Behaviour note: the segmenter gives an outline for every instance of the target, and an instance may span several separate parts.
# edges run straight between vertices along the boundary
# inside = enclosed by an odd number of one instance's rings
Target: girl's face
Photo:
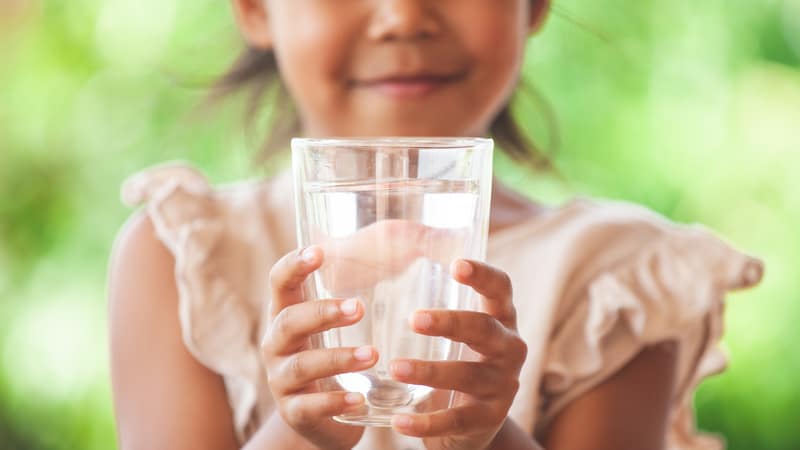
[[[519,76],[526,38],[540,24],[547,9],[548,0],[232,0],[243,34],[252,46],[274,50],[283,79],[299,111],[306,134],[313,136],[411,136],[482,135],[509,99]]]

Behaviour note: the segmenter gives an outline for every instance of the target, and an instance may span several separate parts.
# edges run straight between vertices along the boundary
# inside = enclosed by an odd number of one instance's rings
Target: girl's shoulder
[[[544,209],[541,213],[517,225],[490,236],[490,252],[500,258],[513,252],[515,261],[522,255],[550,254],[564,261],[564,264],[582,272],[602,273],[620,265],[627,265],[658,254],[662,260],[692,266],[696,273],[703,267],[702,273],[714,273],[718,283],[728,288],[739,288],[755,284],[761,277],[762,264],[759,260],[741,252],[725,239],[702,224],[694,223],[679,223],[643,206],[623,201],[582,197],[578,197],[558,206]]]
[[[190,164],[182,161],[173,161],[147,168],[130,176],[122,185],[121,194],[123,203],[132,207],[143,207],[137,214],[146,216],[152,224],[158,239],[176,256],[188,253],[203,255],[212,251],[220,245],[239,247],[243,255],[249,247],[259,253],[283,254],[294,247],[293,213],[294,209],[290,173],[283,172],[272,178],[248,180],[214,186],[205,174]]]
[[[276,213],[282,214],[293,207],[289,174],[281,173],[272,179],[255,179],[214,186],[210,183],[207,176],[188,162],[173,161],[148,168],[134,174],[123,183],[121,191],[122,202],[131,207],[144,206],[146,214],[150,217],[159,236],[171,249],[181,238],[178,234],[205,229],[204,233],[212,235],[221,231],[226,222],[236,227],[241,234],[268,224],[262,223]]]

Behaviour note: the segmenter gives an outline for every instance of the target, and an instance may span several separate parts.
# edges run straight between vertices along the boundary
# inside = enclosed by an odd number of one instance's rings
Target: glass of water
[[[395,357],[442,361],[460,358],[462,346],[444,338],[423,336],[412,331],[408,321],[411,314],[418,309],[477,309],[477,295],[469,288],[454,281],[448,272],[451,262],[460,258],[485,259],[492,177],[493,140],[477,138],[367,138],[363,139],[293,139],[292,152],[298,246],[319,245],[325,254],[322,267],[311,275],[304,286],[306,299],[358,298],[365,307],[365,316],[357,324],[324,332],[315,339],[315,345],[324,348],[374,346],[380,358],[375,366],[365,371],[334,376],[323,384],[325,390],[343,390],[361,393],[367,400],[362,410],[333,418],[341,422],[362,425],[389,426],[393,414],[423,412],[437,392],[428,386],[411,385],[396,381],[389,374],[389,364]],[[453,395],[437,396],[451,402]]]

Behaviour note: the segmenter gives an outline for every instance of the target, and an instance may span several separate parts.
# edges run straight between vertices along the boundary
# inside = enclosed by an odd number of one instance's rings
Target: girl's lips
[[[455,76],[422,76],[389,78],[355,83],[356,87],[372,90],[382,95],[396,99],[408,99],[421,98],[461,79],[461,75]]]

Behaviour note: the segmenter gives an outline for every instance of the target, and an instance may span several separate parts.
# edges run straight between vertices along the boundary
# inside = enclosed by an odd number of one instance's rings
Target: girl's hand
[[[313,239],[322,249],[326,259],[319,272],[329,288],[342,292],[354,291],[371,288],[379,281],[404,271],[417,259],[422,257],[445,264],[451,259],[451,255],[465,247],[468,234],[465,229],[446,229],[430,227],[414,221],[394,219],[379,220],[344,237],[330,238],[321,234]]]
[[[453,408],[424,414],[398,415],[393,418],[392,425],[400,433],[424,438],[425,445],[430,450],[486,449],[502,426],[519,386],[519,374],[527,353],[527,346],[517,333],[516,312],[512,302],[512,289],[510,279],[505,272],[475,261],[459,260],[450,267],[454,280],[472,287],[483,297],[484,312],[441,310],[419,310],[412,317],[412,327],[416,332],[430,336],[441,336],[466,344],[481,355],[480,361],[448,361],[436,362],[402,359],[394,360],[390,366],[393,376],[399,381],[458,391]]]
[[[323,254],[319,247],[310,247],[304,250],[289,253],[276,263],[270,273],[270,285],[272,297],[269,314],[270,322],[262,346],[262,351],[268,372],[270,389],[283,419],[294,430],[320,449],[351,449],[361,438],[364,428],[335,423],[330,417],[363,406],[364,398],[360,394],[343,392],[321,392],[316,381],[338,374],[363,370],[377,363],[377,354],[373,347],[325,349],[310,349],[310,336],[332,328],[351,325],[363,318],[364,308],[357,300],[318,300],[305,302],[302,295],[302,285],[307,276],[322,265]]]

